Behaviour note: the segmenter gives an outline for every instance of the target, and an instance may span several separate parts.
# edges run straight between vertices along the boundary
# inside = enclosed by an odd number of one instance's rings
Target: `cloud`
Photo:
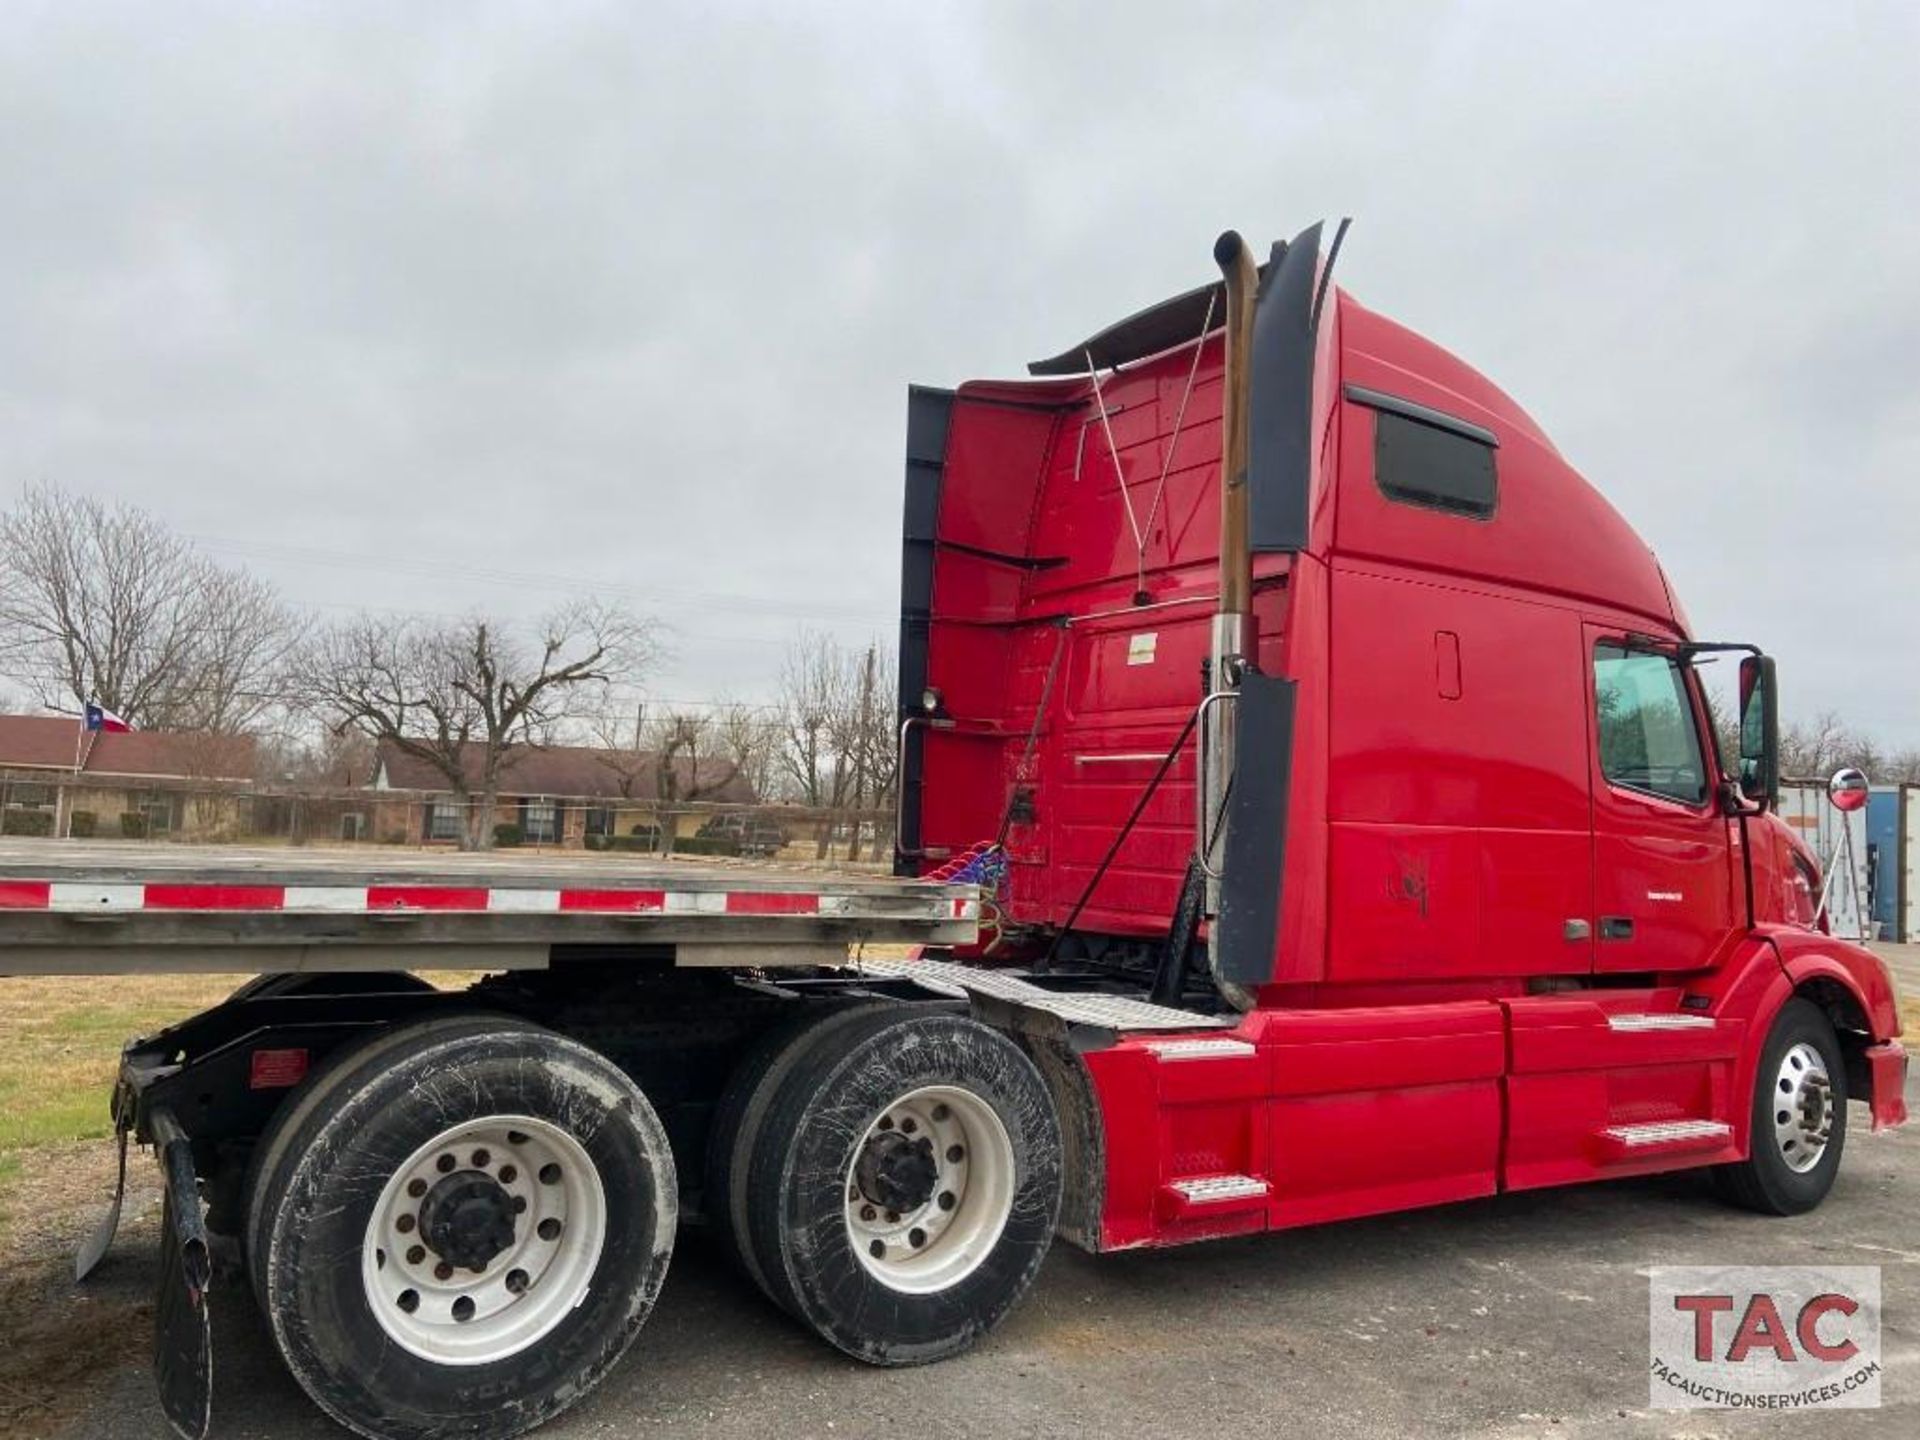
[[[1920,178],[1913,8],[1722,5],[1639,7],[1257,5],[545,6],[283,7],[246,14],[189,6],[16,8],[0,30],[0,416],[6,489],[37,479],[134,498],[312,603],[448,611],[537,607],[581,588],[653,597],[681,636],[666,693],[758,692],[793,624],[887,634],[895,606],[903,386],[1006,373],[1208,273],[1208,244],[1225,225],[1270,237],[1325,215],[1355,215],[1341,277],[1360,297],[1458,351],[1516,396],[1657,547],[1702,632],[1758,640],[1781,655],[1789,714],[1835,707],[1894,743],[1920,744],[1920,677],[1899,585],[1920,542]]]

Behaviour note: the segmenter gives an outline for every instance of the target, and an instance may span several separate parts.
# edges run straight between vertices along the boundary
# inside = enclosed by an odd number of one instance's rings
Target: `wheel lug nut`
[[[877,1213],[874,1207],[870,1206],[863,1206],[860,1212],[861,1218],[864,1222],[871,1223],[877,1218]]]
[[[423,1179],[415,1178],[408,1183],[406,1192],[409,1197],[417,1199],[425,1195],[428,1188],[427,1184]]]
[[[916,1122],[910,1116],[901,1122],[900,1128],[903,1134],[912,1134],[916,1132],[917,1128]]]
[[[527,1207],[527,1202],[525,1197],[517,1196],[512,1199],[512,1208],[515,1214],[523,1213]]]
[[[537,1228],[537,1233],[542,1240],[549,1241],[556,1240],[562,1232],[562,1224],[557,1218],[549,1217],[540,1221]]]
[[[454,1170],[456,1163],[455,1157],[450,1154],[442,1154],[436,1161],[436,1168],[442,1173],[449,1173]]]
[[[502,1184],[513,1184],[518,1175],[517,1168],[511,1164],[503,1165],[498,1173],[498,1178]]]
[[[916,1249],[924,1246],[927,1239],[926,1232],[918,1228],[911,1230],[908,1237],[910,1245]]]
[[[437,1263],[434,1268],[435,1278],[443,1282],[452,1278],[454,1271],[454,1267],[444,1260]]]
[[[475,1312],[475,1302],[469,1296],[461,1296],[455,1300],[451,1308],[451,1313],[454,1320],[463,1323],[471,1319]]]
[[[476,1169],[486,1169],[492,1160],[489,1150],[482,1148],[474,1151],[471,1157],[471,1166]]]
[[[413,1313],[418,1307],[420,1298],[416,1290],[408,1289],[401,1292],[397,1298],[397,1304],[405,1313]]]
[[[949,1147],[946,1152],[946,1159],[951,1163],[959,1163],[965,1159],[965,1151],[963,1146],[956,1144]]]
[[[538,1178],[542,1184],[551,1186],[559,1184],[562,1178],[562,1170],[558,1163],[548,1162],[540,1167]]]
[[[403,1213],[395,1220],[395,1227],[402,1234],[410,1233],[414,1230],[416,1222],[414,1215],[410,1213]]]
[[[895,1123],[891,1116],[884,1116],[879,1120],[877,1128],[882,1131],[888,1131],[894,1128]]]
[[[956,1198],[952,1191],[942,1191],[938,1197],[939,1208],[944,1211],[950,1211],[954,1209],[956,1203]]]
[[[522,1269],[514,1269],[509,1272],[505,1278],[505,1285],[509,1292],[516,1295],[524,1293],[528,1288],[530,1282],[527,1272]]]
[[[408,1264],[416,1266],[424,1262],[426,1255],[425,1247],[418,1245],[413,1245],[407,1250],[405,1258]]]
[[[943,1103],[934,1105],[931,1114],[932,1119],[937,1122],[944,1122],[949,1119],[951,1113],[948,1106]]]

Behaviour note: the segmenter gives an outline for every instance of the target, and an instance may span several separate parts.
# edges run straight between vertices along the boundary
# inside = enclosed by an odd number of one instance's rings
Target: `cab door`
[[[1701,712],[1688,671],[1674,655],[1632,643],[1618,630],[1586,625],[1591,681],[1595,971],[1616,973],[1687,970],[1709,965],[1732,931],[1735,911],[1731,822],[1720,812],[1713,767],[1703,742]]]

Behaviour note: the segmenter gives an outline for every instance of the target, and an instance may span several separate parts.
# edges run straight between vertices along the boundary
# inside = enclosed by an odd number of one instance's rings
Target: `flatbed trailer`
[[[515,851],[371,853],[367,850],[262,848],[0,839],[0,974],[228,973],[543,969],[580,948],[670,957],[677,966],[835,964],[863,945],[969,945],[978,933],[979,889],[854,871],[699,858],[557,857]]]
[[[1009,381],[909,392],[900,651],[898,878],[527,856],[405,858],[32,846],[0,865],[0,972],[257,971],[223,1004],[127,1046],[112,1104],[120,1141],[154,1146],[167,1179],[156,1361],[165,1413],[189,1437],[210,1426],[208,1279],[217,1249],[238,1258],[290,1372],[329,1415],[379,1440],[518,1434],[585,1395],[634,1340],[662,1284],[680,1223],[701,1223],[771,1301],[839,1351],[876,1365],[920,1364],[962,1351],[1019,1303],[1055,1234],[1094,1252],[1182,1244],[1548,1186],[1703,1166],[1729,1201],[1774,1217],[1811,1212],[1834,1183],[1856,1101],[1875,1129],[1905,1120],[1898,1005],[1884,964],[1828,931],[1818,859],[1778,818],[1775,666],[1753,646],[1697,640],[1650,550],[1507,396],[1453,356],[1345,297],[1316,225],[1257,264],[1237,234],[1220,237],[1222,280],[1150,307]],[[1719,753],[1698,667],[1739,656],[1740,753]],[[435,968],[485,972],[458,991],[422,981]],[[111,1242],[111,1214],[79,1259],[88,1270]]]

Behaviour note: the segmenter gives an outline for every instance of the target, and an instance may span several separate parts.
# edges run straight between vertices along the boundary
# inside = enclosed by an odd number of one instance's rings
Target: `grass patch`
[[[149,1034],[221,1001],[245,979],[231,974],[127,977],[37,977],[0,979],[0,1114],[0,1163],[19,1168],[16,1152],[57,1142],[107,1137],[113,1134],[108,1102],[122,1046],[131,1037]],[[428,977],[441,988],[464,989],[483,972],[440,972]]]
[[[0,978],[0,1157],[0,1186],[20,1169],[20,1151],[55,1142],[110,1136],[113,1130],[107,1104],[124,1040],[162,1028],[219,1000],[240,982],[233,976],[166,976],[162,977]]]

